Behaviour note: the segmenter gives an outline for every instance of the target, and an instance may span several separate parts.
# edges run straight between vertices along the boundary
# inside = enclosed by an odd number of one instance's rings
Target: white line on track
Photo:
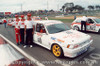
[[[45,66],[45,65],[41,63],[30,55],[25,52],[20,48],[13,43],[1,34],[0,35],[1,37],[6,40],[9,44],[15,48],[21,53],[29,59],[35,63],[39,66]]]

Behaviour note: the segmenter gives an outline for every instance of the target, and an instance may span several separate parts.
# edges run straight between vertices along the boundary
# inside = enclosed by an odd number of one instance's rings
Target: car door
[[[49,38],[45,28],[43,24],[41,24],[37,23],[36,28],[35,36],[34,37],[34,41],[45,46],[48,46],[49,41],[48,38]]]
[[[95,31],[96,29],[96,24],[92,19],[88,19],[87,28],[88,31]]]

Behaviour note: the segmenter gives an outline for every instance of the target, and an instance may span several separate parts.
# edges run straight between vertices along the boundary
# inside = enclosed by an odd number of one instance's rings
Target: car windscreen
[[[58,23],[60,24],[54,24],[46,26],[48,31],[50,34],[57,33],[71,29],[69,27],[63,23]]]
[[[100,23],[100,19],[98,18],[93,20],[97,21],[96,22],[96,23]]]

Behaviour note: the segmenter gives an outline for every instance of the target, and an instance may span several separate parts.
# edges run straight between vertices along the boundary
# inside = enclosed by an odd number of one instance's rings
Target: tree
[[[85,9],[81,6],[79,5],[75,5],[77,6],[74,6],[74,10],[76,10],[81,11]]]
[[[94,6],[90,5],[88,7],[89,10],[94,10]]]
[[[66,12],[70,12],[68,11],[72,12],[73,11],[74,3],[65,3],[64,6],[65,4]]]
[[[63,5],[61,9],[64,13],[65,7],[65,5]]]
[[[99,5],[99,9],[100,11],[100,7]]]
[[[75,10],[81,11],[85,9],[81,6],[79,5],[75,5],[74,7],[74,3],[65,3],[60,10],[64,11],[62,12],[66,11],[67,13],[72,12],[73,12],[73,10],[77,11]]]
[[[95,7],[97,11],[98,10],[99,6],[100,5],[96,5]]]
[[[52,9],[50,10],[48,11],[50,12],[54,12],[54,10]]]
[[[98,5],[95,6],[96,10],[99,10],[100,8],[100,6]]]

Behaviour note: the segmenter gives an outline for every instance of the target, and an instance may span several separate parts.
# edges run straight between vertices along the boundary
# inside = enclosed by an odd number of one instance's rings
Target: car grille
[[[85,44],[90,42],[89,38],[88,40],[84,41],[78,45],[83,46]]]

